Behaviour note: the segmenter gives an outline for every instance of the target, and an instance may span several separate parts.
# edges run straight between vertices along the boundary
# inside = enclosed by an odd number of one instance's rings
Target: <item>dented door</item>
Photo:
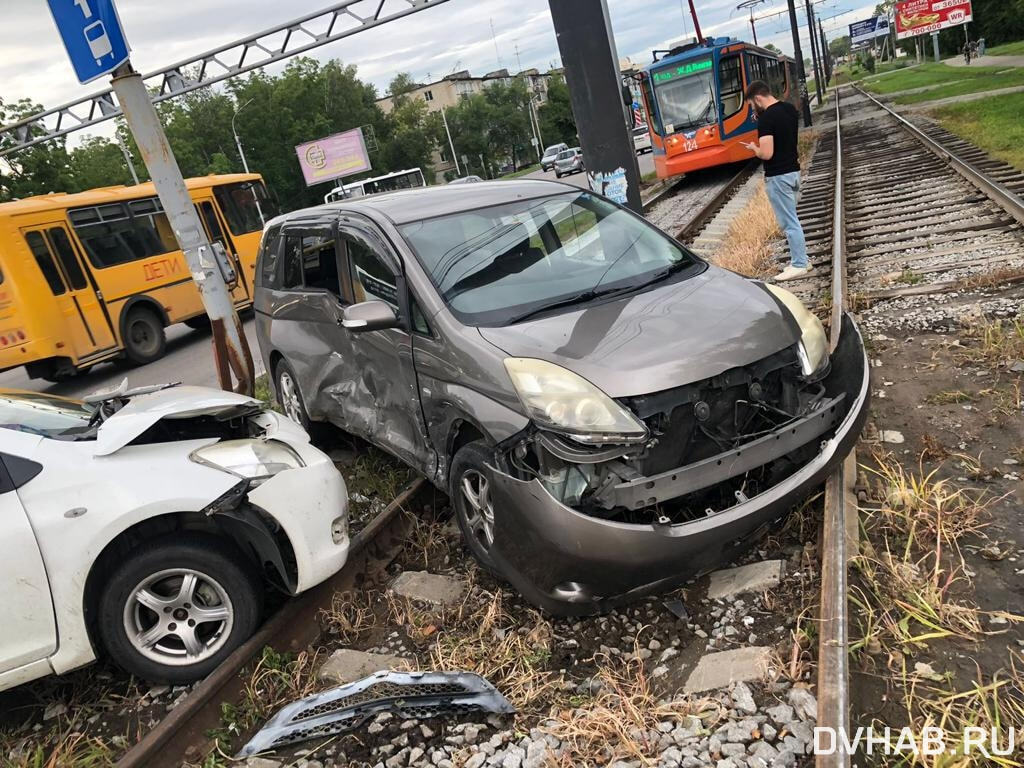
[[[353,334],[338,323],[335,327],[336,349],[345,350],[336,360],[335,381],[321,389],[321,398],[342,411],[346,429],[365,437],[429,476],[434,471],[435,457],[425,431],[412,356],[412,339],[405,327]],[[405,288],[398,259],[379,235],[369,227],[350,221],[343,222],[338,234],[339,253],[345,257],[344,281],[347,297],[354,303],[375,299],[387,302],[402,319]]]

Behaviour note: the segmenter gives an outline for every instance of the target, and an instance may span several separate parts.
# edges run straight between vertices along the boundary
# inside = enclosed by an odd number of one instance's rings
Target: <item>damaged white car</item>
[[[344,565],[349,547],[347,490],[343,479],[327,455],[311,445],[304,429],[249,397],[208,388],[172,385],[117,391],[79,401],[30,392],[0,391],[0,604],[5,622],[0,638],[0,690],[53,673],[63,673],[90,662],[103,651],[123,669],[153,682],[182,683],[202,678],[253,633],[259,623],[268,585],[295,595],[323,581]]]

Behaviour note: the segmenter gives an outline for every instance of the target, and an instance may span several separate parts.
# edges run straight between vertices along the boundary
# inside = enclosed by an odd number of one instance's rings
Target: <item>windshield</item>
[[[575,154],[575,150],[566,150],[557,155],[556,159],[559,160],[571,159]]]
[[[657,103],[660,110],[661,122],[667,134],[705,125],[716,120],[712,64],[710,58],[689,60],[682,64],[654,72],[652,76]]]
[[[598,292],[640,289],[652,281],[663,279],[682,279],[704,269],[703,263],[680,245],[642,219],[590,193],[584,192],[523,201],[470,211],[408,224],[400,227],[446,304],[461,321],[469,325],[505,325],[550,305],[590,300]]]
[[[49,438],[66,439],[83,439],[95,437],[95,428],[91,423],[94,407],[77,401],[35,393],[0,393],[0,427],[33,434]]]
[[[544,157],[554,155],[562,151],[563,147],[562,145],[553,145],[546,148],[544,152]]]

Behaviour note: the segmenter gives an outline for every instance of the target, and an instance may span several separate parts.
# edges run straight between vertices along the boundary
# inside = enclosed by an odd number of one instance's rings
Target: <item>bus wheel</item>
[[[124,341],[125,355],[130,362],[136,365],[142,365],[162,357],[165,351],[166,339],[163,325],[159,317],[152,310],[141,307],[130,311],[125,323]]]

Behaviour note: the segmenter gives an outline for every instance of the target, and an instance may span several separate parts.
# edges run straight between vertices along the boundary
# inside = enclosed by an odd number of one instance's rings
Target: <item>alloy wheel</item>
[[[463,474],[461,481],[461,491],[465,501],[464,510],[465,518],[473,535],[485,552],[489,551],[494,541],[494,517],[493,506],[490,496],[488,480],[484,474],[477,470],[469,470]]]
[[[147,658],[161,664],[176,666],[195,664],[215,655],[228,639],[234,622],[232,602],[226,590],[215,580],[202,572],[188,568],[175,568],[160,571],[145,578],[132,591],[124,606],[123,617],[125,633],[135,650]]]
[[[279,380],[279,394],[282,407],[287,417],[299,424],[303,424],[303,416],[302,407],[298,392],[298,387],[289,372],[285,371],[281,373]]]

